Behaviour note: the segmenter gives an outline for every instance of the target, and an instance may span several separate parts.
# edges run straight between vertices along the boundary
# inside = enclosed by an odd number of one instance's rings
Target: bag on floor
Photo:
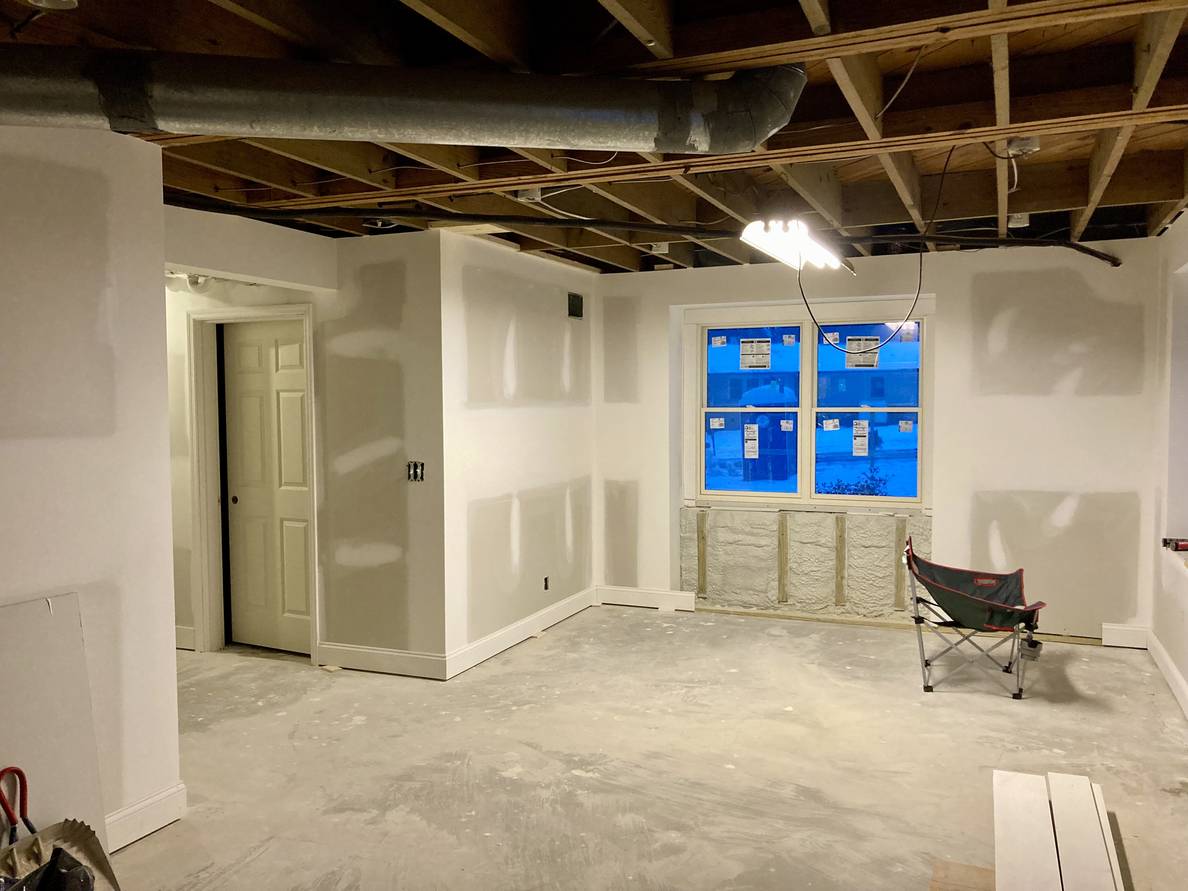
[[[8,823],[7,846],[0,847],[0,891],[120,891],[113,869],[96,834],[85,822],[67,819],[38,832],[28,817],[28,782],[20,768],[10,767],[0,771],[0,809]],[[4,791],[4,780],[11,775],[16,779],[18,808],[14,809]],[[22,823],[30,834],[18,841],[18,823]]]

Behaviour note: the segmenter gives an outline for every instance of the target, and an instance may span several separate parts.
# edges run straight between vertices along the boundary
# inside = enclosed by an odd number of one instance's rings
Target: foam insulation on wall
[[[931,518],[923,515],[860,513],[796,510],[787,511],[687,508],[681,510],[681,590],[698,592],[704,603],[712,606],[869,617],[904,616],[906,577],[902,561],[903,540],[909,533],[922,556],[931,554]],[[699,591],[699,560],[704,561],[705,586]],[[785,538],[782,556],[779,544],[782,524]],[[706,530],[704,538],[698,534],[699,518]],[[780,577],[783,573],[782,602]]]

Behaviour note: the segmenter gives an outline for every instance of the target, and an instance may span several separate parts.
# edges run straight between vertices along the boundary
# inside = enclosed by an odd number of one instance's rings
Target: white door
[[[309,416],[303,327],[300,321],[230,323],[224,326],[224,370],[229,532],[231,627],[233,641],[309,654],[311,589],[310,566],[311,533],[310,460],[307,452]]]

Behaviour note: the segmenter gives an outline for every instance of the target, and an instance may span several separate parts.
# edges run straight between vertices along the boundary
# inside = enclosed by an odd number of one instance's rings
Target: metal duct
[[[182,134],[633,151],[672,153],[738,153],[751,151],[788,122],[806,80],[799,65],[741,72],[726,81],[653,81],[396,68],[192,55],[95,50],[27,45],[0,46],[0,124],[100,128],[124,132],[164,132]]]

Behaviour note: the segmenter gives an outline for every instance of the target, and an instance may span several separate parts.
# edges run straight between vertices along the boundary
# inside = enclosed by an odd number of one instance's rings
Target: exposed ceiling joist
[[[1006,126],[1010,121],[1009,34],[1000,33],[990,36],[991,58],[996,126]],[[1007,236],[1009,212],[1009,190],[1010,162],[1006,159],[1007,145],[1005,140],[999,140],[995,145],[995,165],[997,206],[996,211],[998,236],[1003,237]],[[1006,7],[1008,0],[989,0],[990,9],[997,11]]]
[[[1188,205],[1188,149],[1183,154],[1183,166],[1184,184],[1181,195],[1174,199],[1155,204],[1148,208],[1147,221],[1147,234],[1153,236],[1159,235]]]
[[[310,164],[361,183],[385,189],[397,188],[400,184],[399,168],[408,164],[402,157],[376,144],[363,142],[338,142],[318,140],[276,139],[252,139],[244,142],[277,154]]]
[[[1185,8],[1151,13],[1141,20],[1134,46],[1134,79],[1132,101],[1132,110],[1139,111],[1146,109],[1163,72],[1165,66],[1188,13]],[[1087,206],[1072,219],[1071,240],[1079,240],[1084,233],[1134,132],[1134,126],[1123,126],[1102,131],[1097,136],[1090,159],[1091,173]]]
[[[511,0],[401,0],[406,6],[422,15],[461,41],[491,60],[512,68],[527,69],[527,11],[523,3]]]
[[[799,0],[800,5],[814,35],[821,36],[829,34],[832,29],[830,17],[828,0]]]
[[[668,59],[673,57],[672,17],[672,0],[599,0],[599,3],[658,59]]]
[[[213,4],[284,40],[313,48],[329,59],[375,65],[400,65],[400,58],[377,39],[375,31],[366,20],[360,21],[360,15],[367,11],[358,0],[339,0],[331,9],[328,5],[307,0],[207,0]]]
[[[845,237],[852,234],[843,224],[843,207],[842,186],[835,172],[827,165],[777,165],[771,166],[784,182],[807,202],[815,211],[821,215],[828,225]],[[869,248],[860,245],[857,249],[864,253],[869,253]]]
[[[1123,18],[1185,8],[1184,0],[1031,0],[999,9],[977,10],[891,24],[884,23],[801,39],[770,42],[769,36],[761,32],[739,39],[740,48],[675,56],[671,59],[640,63],[634,68],[652,72],[710,73],[794,63],[822,62],[832,58],[863,55],[986,38],[990,35],[1077,24],[1108,18]],[[678,29],[675,39],[679,47],[682,38]],[[855,16],[862,15],[861,8],[855,7]]]

